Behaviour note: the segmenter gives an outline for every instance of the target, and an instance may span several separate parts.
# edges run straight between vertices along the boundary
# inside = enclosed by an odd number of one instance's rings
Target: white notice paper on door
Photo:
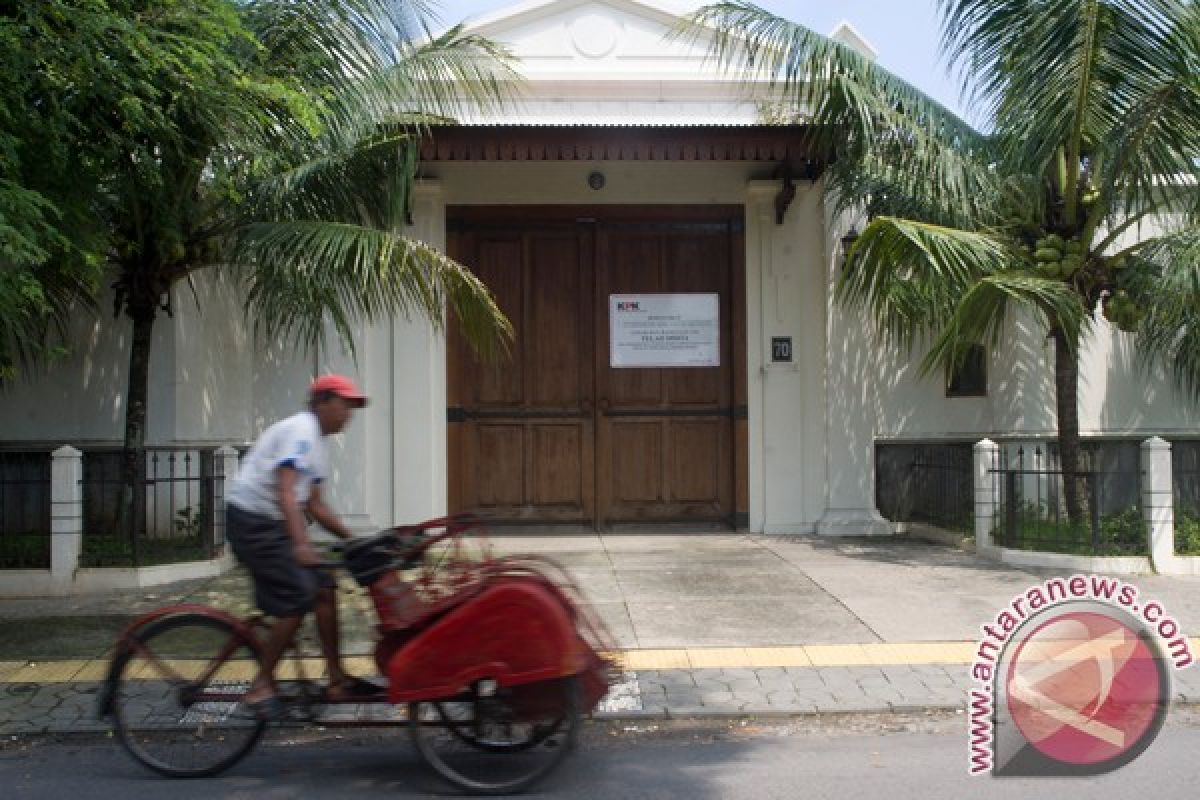
[[[720,367],[719,295],[715,293],[687,293],[683,294],[631,294],[609,295],[610,338],[610,364],[612,368]]]

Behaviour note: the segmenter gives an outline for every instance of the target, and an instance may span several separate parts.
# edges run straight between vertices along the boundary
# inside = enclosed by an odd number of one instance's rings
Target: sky
[[[799,23],[821,34],[829,34],[842,19],[850,22],[878,51],[881,64],[960,114],[964,113],[957,83],[949,76],[938,54],[940,27],[934,0],[762,0],[757,0],[759,5],[771,12]],[[514,4],[514,0],[434,0],[441,21],[448,24],[484,14]],[[674,0],[677,5],[698,7],[704,3],[696,0]]]

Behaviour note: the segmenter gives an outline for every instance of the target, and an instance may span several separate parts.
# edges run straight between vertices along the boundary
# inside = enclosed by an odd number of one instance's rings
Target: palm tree
[[[226,15],[215,66],[162,100],[171,110],[167,136],[150,144],[108,183],[115,313],[131,319],[132,331],[125,418],[122,517],[140,520],[140,493],[134,490],[144,463],[148,384],[153,327],[198,273],[217,271],[242,287],[248,317],[264,337],[283,336],[303,345],[320,343],[329,324],[352,347],[352,322],[419,313],[440,326],[448,306],[470,342],[485,352],[507,340],[511,329],[486,288],[465,267],[404,234],[421,136],[429,122],[441,122],[467,108],[486,110],[503,101],[514,75],[504,50],[457,27],[440,36],[429,36],[421,3],[394,0],[254,0],[205,0],[205,9]]]
[[[713,35],[712,55],[727,67],[753,75],[806,114],[813,143],[831,162],[825,186],[837,209],[866,215],[869,222],[852,248],[836,294],[842,305],[868,310],[885,339],[905,348],[931,342],[921,370],[953,372],[974,346],[998,347],[1012,332],[1014,318],[1036,321],[1054,342],[1058,438],[1062,470],[1067,477],[1080,473],[1078,398],[1080,346],[1100,315],[1133,337],[1147,367],[1165,367],[1192,400],[1200,391],[1200,3],[1173,0],[939,0],[943,23],[942,50],[986,130],[977,130],[915,88],[846,47],[740,0],[703,7],[690,18],[690,35]],[[1063,490],[1070,519],[1080,522],[1087,506],[1077,479],[1066,479]]]

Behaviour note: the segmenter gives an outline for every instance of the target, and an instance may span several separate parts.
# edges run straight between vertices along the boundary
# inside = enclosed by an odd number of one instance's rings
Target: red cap
[[[314,380],[310,387],[310,394],[314,395],[323,392],[329,392],[341,397],[349,402],[352,406],[360,408],[367,404],[367,399],[351,379],[343,375],[335,374],[329,374],[320,376]]]

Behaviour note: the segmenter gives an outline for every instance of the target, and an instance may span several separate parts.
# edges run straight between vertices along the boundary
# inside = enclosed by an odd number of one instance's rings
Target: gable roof
[[[519,24],[527,19],[547,16],[559,11],[563,11],[590,4],[591,0],[518,0],[520,1],[467,20],[465,28],[471,31],[484,34],[509,28]],[[628,11],[673,24],[696,7],[696,3],[679,0],[604,0],[605,4],[625,7]]]
[[[761,120],[757,99],[765,98],[758,88],[709,59],[706,36],[671,38],[685,15],[699,6],[701,0],[522,0],[464,23],[466,30],[506,45],[517,61],[517,68],[524,77],[519,104],[500,113],[462,119],[472,123],[562,125],[747,125]],[[842,41],[859,49],[871,47],[847,22],[836,31]]]
[[[878,51],[848,20],[842,20],[829,35],[830,38],[848,46],[872,61],[876,60],[878,56]]]

